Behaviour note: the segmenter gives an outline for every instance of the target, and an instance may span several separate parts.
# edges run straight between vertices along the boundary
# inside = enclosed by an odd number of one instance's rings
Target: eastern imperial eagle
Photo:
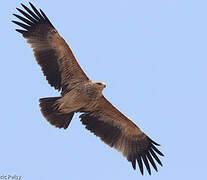
[[[150,163],[157,172],[157,167],[155,161],[162,166],[161,162],[157,155],[164,156],[155,146],[160,146],[145,134],[127,117],[117,109],[103,96],[102,92],[105,87],[104,82],[95,82],[89,79],[81,68],[68,45],[62,37],[58,33],[45,14],[40,8],[39,12],[30,2],[31,10],[22,3],[23,10],[16,8],[23,16],[12,14],[23,22],[11,21],[24,29],[16,29],[17,32],[21,33],[30,45],[33,50],[36,61],[40,66],[50,85],[56,89],[61,91],[61,97],[52,97],[40,99],[40,107],[43,115],[52,126],[66,129],[69,125],[75,112],[81,112],[80,118],[83,125],[89,130],[97,136],[105,143],[119,151],[123,154],[132,165],[133,168],[136,169],[136,160],[143,175],[143,163],[144,163],[149,174],[151,174]]]

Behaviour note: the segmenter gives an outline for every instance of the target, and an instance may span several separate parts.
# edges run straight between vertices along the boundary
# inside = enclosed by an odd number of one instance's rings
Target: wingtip
[[[152,149],[161,156],[164,156],[164,154],[160,151],[153,145],[151,145]]]
[[[34,5],[30,2],[28,3],[32,6]]]
[[[136,161],[135,160],[131,162],[132,164],[133,169],[136,170]]]
[[[39,9],[39,11],[43,14],[45,13],[41,10],[43,9]]]
[[[154,153],[153,149],[150,149],[149,151],[150,153],[157,162],[158,164],[162,166],[162,164],[160,160],[157,156],[155,152]]]
[[[147,138],[151,141],[150,142],[154,144],[154,145],[161,146],[161,145],[154,141],[150,138],[149,137]]]
[[[143,175],[144,173],[143,165],[141,157],[138,157],[137,160],[141,174]]]
[[[35,7],[30,1],[29,3],[32,8],[34,8]]]
[[[149,175],[151,175],[151,171],[149,163],[147,159],[146,155],[142,155],[142,159],[144,163]]]
[[[49,20],[46,15],[41,8],[40,10],[39,8],[40,13],[42,14],[45,19],[49,21]]]
[[[158,162],[160,166],[163,166],[162,162]]]
[[[158,171],[157,167],[152,157],[148,151],[146,155],[147,156],[147,160],[148,159],[155,170]]]
[[[30,1],[29,3],[32,8],[34,8],[35,7]]]
[[[26,6],[22,3],[21,4],[21,5],[24,9]]]
[[[15,29],[16,31],[24,36],[27,32],[27,31],[22,30],[18,29]]]
[[[19,22],[14,20],[11,21],[11,22],[18,25]]]
[[[156,168],[154,168],[157,173],[158,171],[158,169]]]

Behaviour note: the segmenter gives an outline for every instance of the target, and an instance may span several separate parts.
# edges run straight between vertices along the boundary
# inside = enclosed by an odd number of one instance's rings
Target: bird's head
[[[95,84],[97,88],[98,88],[102,90],[106,87],[106,84],[103,82],[96,82]]]

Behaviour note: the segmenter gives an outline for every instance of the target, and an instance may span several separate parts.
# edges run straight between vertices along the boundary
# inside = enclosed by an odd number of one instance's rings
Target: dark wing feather
[[[23,16],[23,17],[16,14],[13,15],[22,21],[21,22],[15,21],[11,21],[24,29],[16,29],[16,31],[22,34],[27,40],[27,41],[31,46],[34,52],[35,57],[38,63],[41,67],[44,74],[50,85],[56,89],[61,90],[63,95],[79,83],[83,81],[87,81],[88,78],[83,71],[77,61],[68,45],[64,40],[58,33],[47,17],[42,10],[39,11],[30,3],[32,10],[22,4],[24,10],[17,8],[17,9]]]
[[[81,116],[80,114],[81,122],[87,127],[85,128],[89,130],[97,136],[104,142],[110,146],[113,147],[119,151],[132,163],[132,167],[136,170],[136,161],[137,161],[141,174],[145,173],[144,172],[143,167],[143,162],[149,174],[151,174],[150,163],[157,172],[157,167],[155,161],[161,165],[162,165],[160,160],[157,156],[156,153],[163,157],[163,155],[155,146],[155,145],[159,146],[160,145],[153,141],[146,135],[129,119],[125,116],[119,111],[103,96],[97,103],[96,107],[92,110],[86,110]]]

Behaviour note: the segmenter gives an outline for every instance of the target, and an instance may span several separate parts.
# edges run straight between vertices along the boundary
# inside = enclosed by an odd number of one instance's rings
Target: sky
[[[132,180],[139,179],[146,180],[151,179],[155,180],[166,179],[170,180],[179,179],[206,179],[207,146],[206,139],[207,115],[207,21],[207,0],[147,0],[143,1],[139,0],[106,0],[102,1],[90,0],[73,0],[45,1],[35,0],[31,1],[37,8],[41,8],[47,15],[60,34],[70,46],[83,69],[92,80],[105,82],[107,87],[104,91],[104,95],[121,111],[130,118],[152,139],[161,144],[160,151],[166,155],[160,158],[164,167],[158,167],[158,172],[153,171],[150,177],[146,172],[143,177],[138,169],[134,171],[130,164],[120,153],[104,144],[95,136],[85,129],[78,118],[80,114],[76,114],[67,130],[58,129],[50,125],[40,113],[38,99],[44,97],[59,96],[59,92],[50,87],[34,59],[32,51],[22,36],[15,31],[16,25],[10,22],[17,19],[11,15],[17,12],[16,7],[21,7],[20,3],[28,4],[28,0],[14,1],[9,0],[3,2],[0,13],[1,19],[1,41],[0,45],[1,53],[1,69],[0,73],[1,89],[1,113],[0,148],[1,155],[0,160],[0,176],[7,175],[13,175],[20,176],[26,180],[46,179],[51,180],[61,179],[65,180],[76,179],[97,179],[101,180],[112,179],[122,180],[127,179]]]

